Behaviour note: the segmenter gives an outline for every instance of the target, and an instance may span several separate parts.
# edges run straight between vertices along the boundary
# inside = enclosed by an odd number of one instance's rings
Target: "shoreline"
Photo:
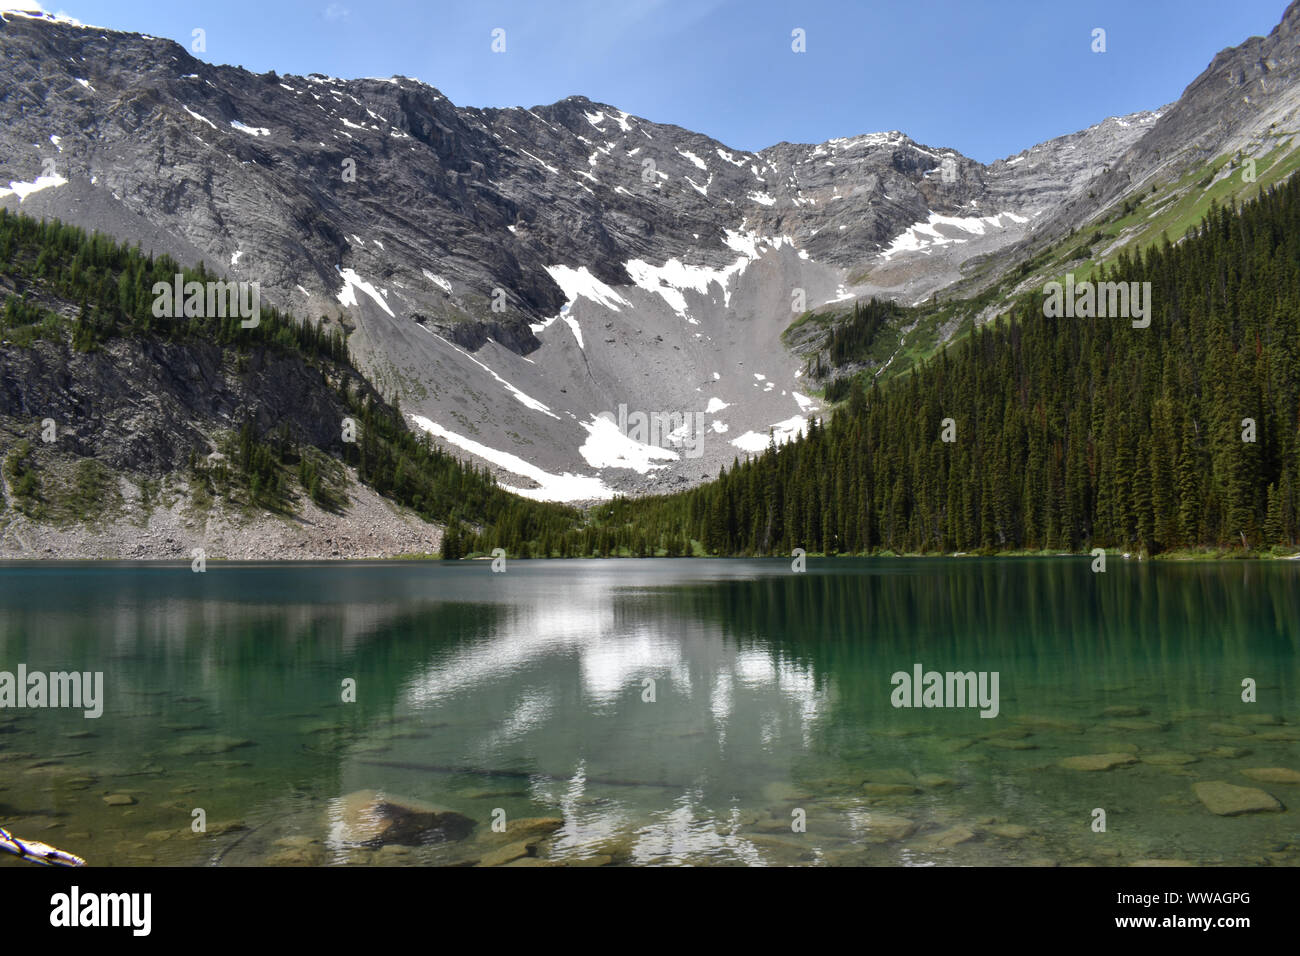
[[[386,566],[398,564],[455,564],[492,561],[492,555],[471,555],[452,561],[444,561],[438,553],[393,552],[367,555],[329,556],[298,555],[285,557],[230,557],[206,555],[206,564],[227,567],[283,566]],[[192,559],[175,556],[25,556],[0,553],[0,570],[49,566],[74,567],[126,567],[189,568]],[[961,559],[992,560],[1095,559],[1091,553],[1006,552],[990,554],[910,554],[826,555],[809,552],[805,557],[823,562],[891,560],[946,560]],[[1201,552],[1179,552],[1144,558],[1125,558],[1122,552],[1107,552],[1107,558],[1128,564],[1155,563],[1210,563],[1300,561],[1300,550],[1293,554]],[[612,555],[607,556],[545,557],[508,557],[509,562],[545,563],[549,562],[698,561],[737,561],[790,562],[790,557],[769,555],[736,555],[654,556]]]

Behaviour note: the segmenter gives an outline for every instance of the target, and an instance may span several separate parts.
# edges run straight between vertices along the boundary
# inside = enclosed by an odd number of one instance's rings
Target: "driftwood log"
[[[11,853],[31,862],[51,866],[85,866],[85,860],[74,855],[40,842],[21,839],[14,836],[7,830],[0,828],[0,850]]]

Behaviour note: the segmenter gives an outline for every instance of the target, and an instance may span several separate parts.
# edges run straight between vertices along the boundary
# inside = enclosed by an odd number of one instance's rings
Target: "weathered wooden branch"
[[[38,841],[23,840],[14,836],[7,830],[0,828],[0,850],[15,854],[21,858],[38,864],[52,866],[84,866],[86,861],[81,858]]]

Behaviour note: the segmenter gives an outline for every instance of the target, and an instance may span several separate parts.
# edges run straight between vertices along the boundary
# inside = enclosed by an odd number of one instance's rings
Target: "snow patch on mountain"
[[[10,181],[8,188],[0,187],[0,198],[5,198],[14,195],[18,195],[20,203],[31,194],[48,188],[60,186],[65,184],[69,181],[62,176],[57,175],[44,175],[31,182]]]
[[[652,469],[666,467],[652,463],[656,460],[676,460],[681,457],[674,451],[640,442],[623,433],[615,422],[604,416],[595,416],[591,423],[581,423],[588,433],[588,437],[579,450],[585,460],[594,468],[618,468],[631,469],[642,475]]]
[[[928,253],[933,248],[949,244],[966,242],[971,236],[985,236],[990,229],[1003,230],[1014,224],[1024,224],[1029,220],[1010,212],[1006,212],[984,217],[950,217],[932,211],[927,220],[915,223],[899,234],[881,254],[882,258],[888,260],[901,253],[918,252]],[[954,231],[967,233],[966,237],[954,235]]]
[[[211,121],[202,115],[191,109],[187,106],[183,106],[183,108],[190,116],[203,122],[210,126],[213,130],[217,129],[216,125]]]
[[[699,324],[691,315],[683,291],[690,290],[703,295],[709,295],[712,286],[716,284],[722,290],[723,307],[729,306],[734,279],[744,272],[748,265],[766,252],[780,248],[790,240],[785,237],[766,238],[751,232],[724,230],[724,244],[741,255],[732,265],[721,268],[686,264],[674,256],[660,266],[654,266],[640,259],[629,260],[625,267],[634,284],[645,290],[660,295],[679,316],[692,324]]]
[[[796,415],[789,419],[771,425],[771,438],[778,446],[806,433],[807,420],[801,416]],[[767,449],[770,435],[749,431],[731,441],[732,445],[749,452],[760,452]]]
[[[702,170],[707,170],[707,164],[697,155],[689,150],[679,149],[675,151],[684,158],[691,162]]]
[[[450,296],[452,293],[452,287],[449,281],[439,275],[433,273],[427,269],[423,269],[422,272],[424,276],[440,288]]]
[[[231,127],[237,130],[253,136],[270,136],[270,130],[266,128],[248,126],[237,120],[232,120],[230,123]]]
[[[357,307],[356,291],[361,291],[371,298],[382,309],[391,317],[396,317],[393,311],[386,302],[385,298],[376,287],[362,279],[353,268],[343,269],[335,267],[344,282],[344,286],[337,296],[338,301],[345,307]]]
[[[597,476],[576,475],[568,472],[557,474],[549,473],[512,454],[494,449],[453,432],[423,416],[411,414],[410,419],[421,429],[493,464],[512,473],[531,480],[540,487],[522,488],[502,484],[503,489],[534,500],[560,502],[595,500],[609,500],[615,493]]]
[[[570,314],[570,307],[567,303],[561,310],[560,317],[569,328],[574,336],[579,348],[585,351],[585,346],[581,330],[576,318]]]
[[[581,298],[586,298],[614,311],[621,311],[619,306],[631,307],[631,304],[608,285],[594,276],[586,266],[576,269],[564,265],[546,266],[547,272],[563,291],[569,303]]]

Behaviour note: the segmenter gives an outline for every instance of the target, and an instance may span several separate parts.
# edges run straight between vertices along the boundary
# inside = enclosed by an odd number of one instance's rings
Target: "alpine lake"
[[[209,564],[202,574],[185,564],[13,563],[0,566],[0,672],[102,674],[102,714],[32,704],[23,687],[0,699],[0,827],[104,865],[996,865],[1298,865],[1300,853],[1300,561],[1138,562],[1112,557],[1104,574],[1079,558],[812,559],[796,574],[789,560],[697,559],[511,561],[503,574],[483,562]],[[954,698],[948,674],[997,675],[995,709]],[[893,676],[934,673],[945,683],[928,696]]]

